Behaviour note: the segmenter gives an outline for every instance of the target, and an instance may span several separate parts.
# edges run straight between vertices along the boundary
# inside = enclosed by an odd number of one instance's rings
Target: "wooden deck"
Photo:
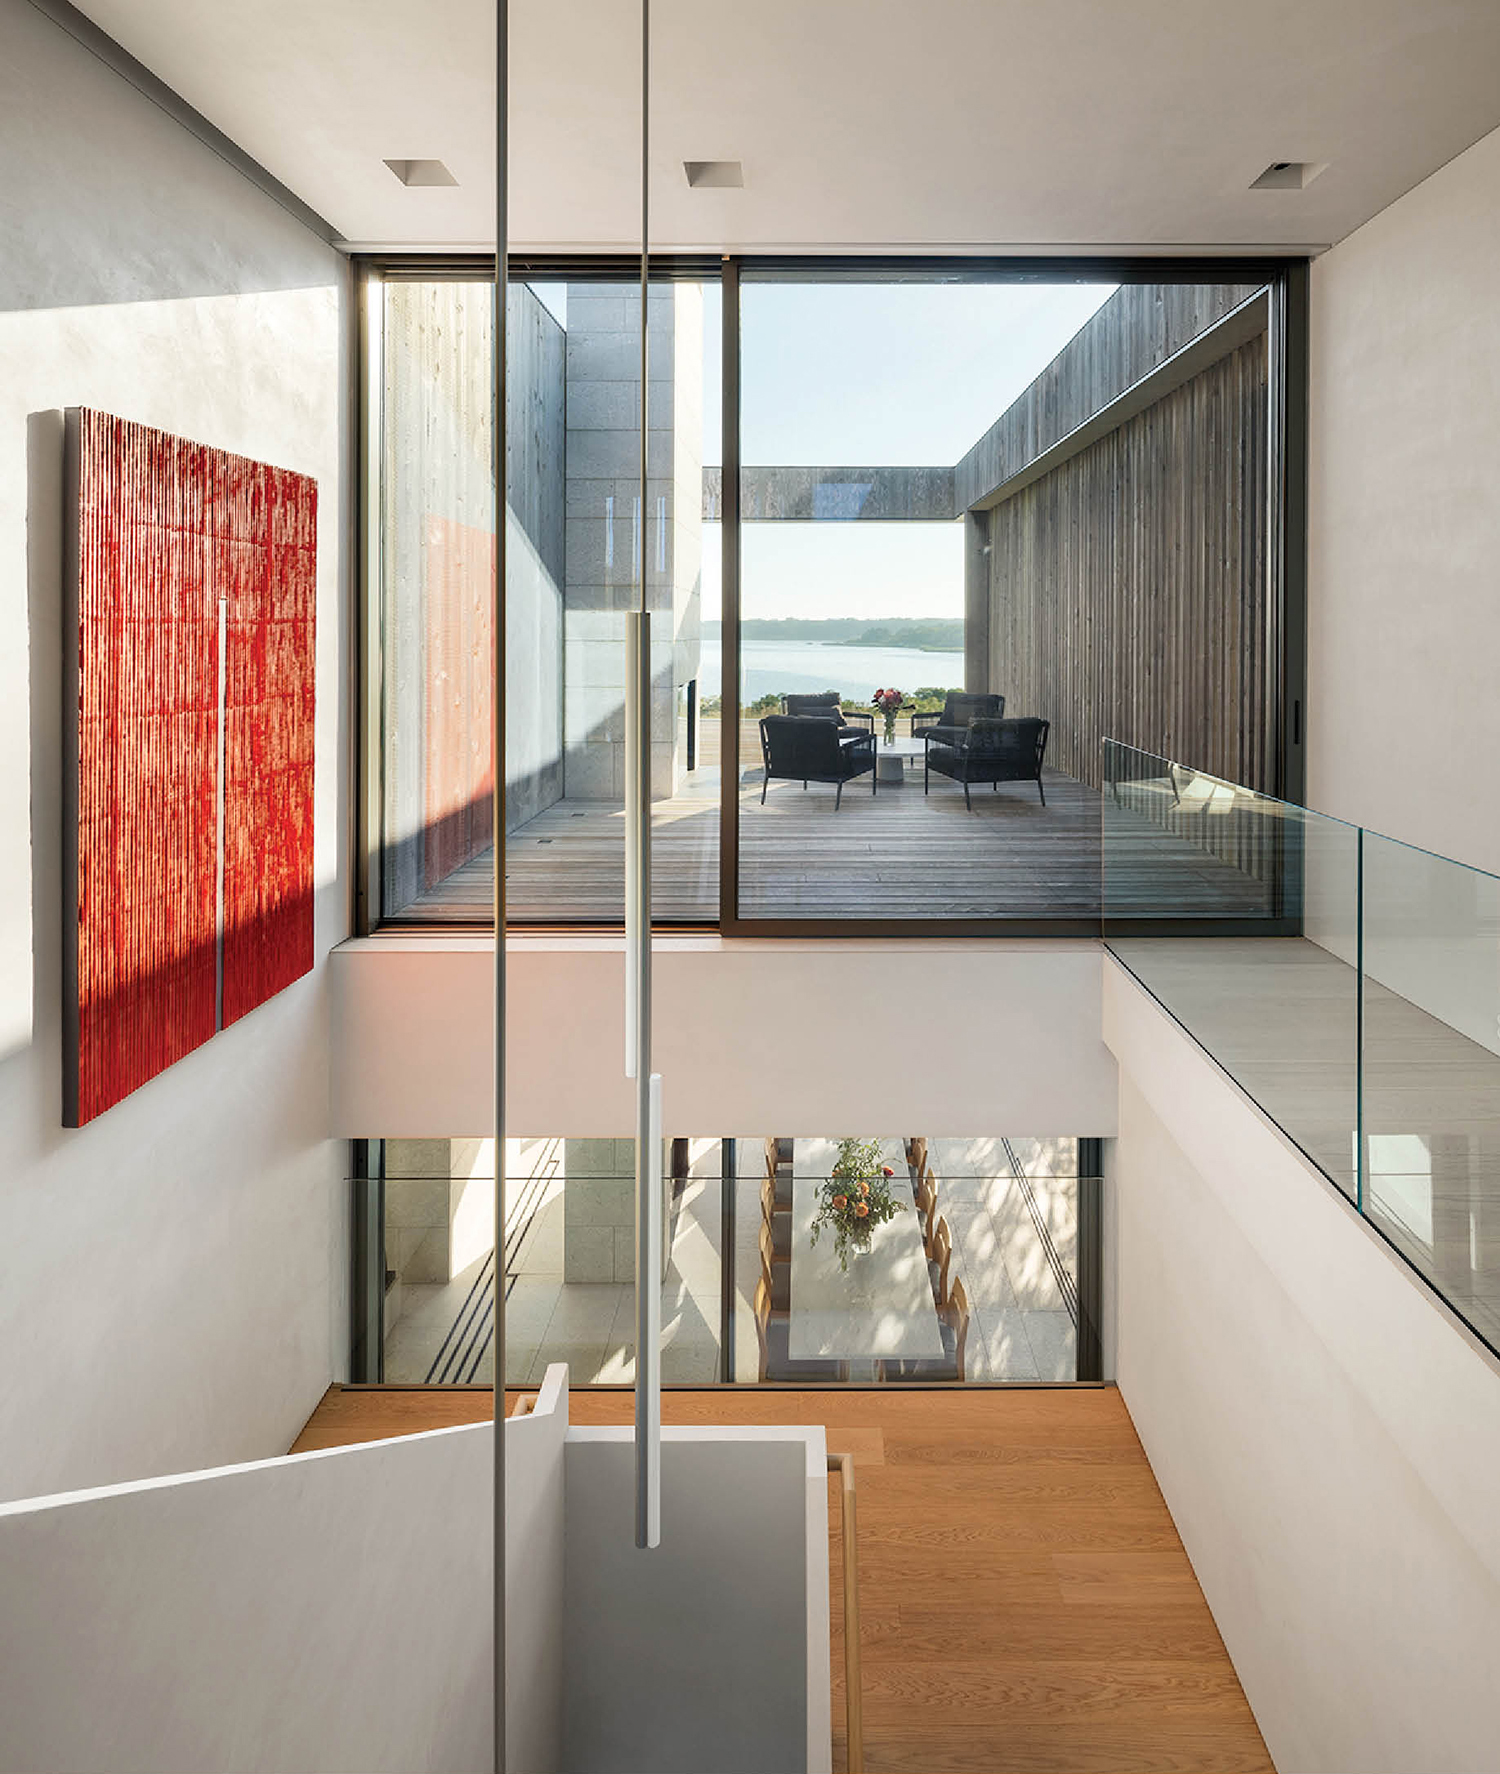
[[[851,1452],[856,1470],[866,1768],[920,1774],[1162,1774],[1273,1770],[1268,1755],[1120,1395],[1114,1388],[961,1392],[799,1392],[726,1389],[664,1393],[663,1416],[668,1423],[823,1423],[831,1450]],[[293,1452],[489,1418],[489,1390],[333,1388],[314,1414]],[[837,1503],[830,1510],[835,1769],[844,1768],[841,1588]],[[627,1391],[570,1392],[569,1418],[579,1424],[629,1423],[633,1396]]]
[[[837,813],[833,787],[774,782],[762,807],[760,769],[745,773],[740,792],[741,915],[749,918],[1099,919],[1101,899],[1101,803],[1098,791],[1058,771],[1044,771],[1045,807],[1031,783],[974,788],[969,812],[960,786],[937,776],[925,796],[919,766],[899,786],[883,785],[872,795],[868,775],[847,786]],[[506,861],[510,915],[514,922],[610,922],[623,917],[624,813],[620,804],[563,800],[511,833]],[[1111,828],[1110,905],[1163,900],[1184,915],[1253,915],[1263,895],[1236,870],[1141,818],[1124,829],[1116,810]],[[696,771],[683,792],[656,805],[653,824],[653,916],[665,924],[718,922],[719,779],[716,767]],[[414,921],[473,923],[490,915],[492,860],[488,849],[406,908],[401,915]]]

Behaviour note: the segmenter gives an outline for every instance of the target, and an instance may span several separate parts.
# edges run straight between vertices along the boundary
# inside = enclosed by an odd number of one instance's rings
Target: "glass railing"
[[[1500,1345],[1500,877],[1114,742],[1106,741],[1103,834],[1104,934],[1109,949],[1491,1348]]]

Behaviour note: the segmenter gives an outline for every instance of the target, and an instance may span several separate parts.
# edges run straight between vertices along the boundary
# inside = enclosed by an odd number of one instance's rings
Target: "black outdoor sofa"
[[[967,806],[972,810],[970,787],[974,783],[1035,782],[1043,807],[1046,801],[1041,774],[1050,722],[1037,717],[1008,719],[978,718],[962,729],[929,728],[925,737],[924,794],[928,791],[932,771],[962,784]]]
[[[761,801],[764,805],[770,780],[776,779],[794,780],[837,785],[835,811],[839,811],[843,785],[859,775],[870,773],[872,796],[876,791],[874,733],[845,734],[831,714],[826,718],[771,714],[759,721],[764,773]]]

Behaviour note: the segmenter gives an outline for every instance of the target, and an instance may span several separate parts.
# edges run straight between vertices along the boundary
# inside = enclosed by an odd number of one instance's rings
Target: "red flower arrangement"
[[[883,717],[886,744],[892,744],[895,737],[895,722],[898,711],[906,705],[907,699],[899,689],[891,688],[882,688],[875,691],[871,701]]]

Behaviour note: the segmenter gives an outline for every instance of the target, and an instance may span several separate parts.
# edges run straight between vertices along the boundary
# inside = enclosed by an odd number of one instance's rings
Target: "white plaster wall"
[[[578,1774],[823,1774],[831,1767],[826,1440],[821,1426],[662,1430],[662,1544],[647,1554],[634,1546],[634,1457],[632,1431],[624,1428],[573,1428],[565,1450],[567,1495],[564,1768]]]
[[[7,1774],[353,1774],[479,1774],[491,1766],[490,1428],[477,1425],[0,1508],[0,1768]]]
[[[506,1764],[513,1774],[557,1774],[562,1765],[565,1640],[566,1444],[569,1435],[566,1364],[550,1364],[529,1414],[505,1421],[506,1487]],[[483,1535],[470,1534],[460,1522],[456,1529],[468,1539],[471,1557],[478,1558],[478,1543],[493,1544],[487,1525]],[[477,1636],[490,1644],[491,1623],[487,1621]],[[479,1433],[492,1439],[491,1429]]]
[[[1107,1137],[1115,1128],[1117,1075],[1098,1028],[1102,949],[1094,942],[906,940],[747,940],[661,937],[656,944],[654,1065],[663,1075],[663,1124],[669,1132],[762,1127],[806,1137],[853,1125],[957,1136],[1019,1127],[1034,1135]],[[332,956],[332,1129],[350,1138],[479,1136],[492,1121],[492,947],[484,938],[378,936],[344,943]],[[623,1138],[634,1126],[633,1088],[623,1077],[623,941],[617,937],[526,937],[508,944],[508,1124],[517,1134]]]
[[[14,1774],[477,1774],[492,1767],[491,1426],[484,1424],[0,1506],[0,1772]],[[507,1498],[507,1742],[514,1774],[558,1774],[562,1725],[566,1367],[550,1367],[531,1414],[505,1423]]]
[[[1118,965],[1109,961],[1104,980],[1104,1032],[1121,1065],[1121,1129],[1110,1159],[1115,1231],[1114,1354],[1119,1385],[1280,1774],[1490,1774],[1500,1736],[1500,1521],[1493,1504],[1500,1462],[1500,1371],[1330,1187]]]
[[[1463,153],[1313,263],[1310,422],[1308,802],[1319,810],[1500,873],[1500,699],[1494,687],[1500,636],[1500,333],[1495,322],[1500,282],[1500,131]]]
[[[339,1367],[344,1334],[344,1151],[327,1140],[325,951],[345,932],[342,755],[347,616],[343,574],[345,269],[334,253],[24,0],[0,3],[0,563],[0,1269],[0,1496],[24,1495],[282,1452]],[[61,408],[82,403],[316,476],[319,487],[316,971],[80,1132],[60,1128],[60,678]]]

